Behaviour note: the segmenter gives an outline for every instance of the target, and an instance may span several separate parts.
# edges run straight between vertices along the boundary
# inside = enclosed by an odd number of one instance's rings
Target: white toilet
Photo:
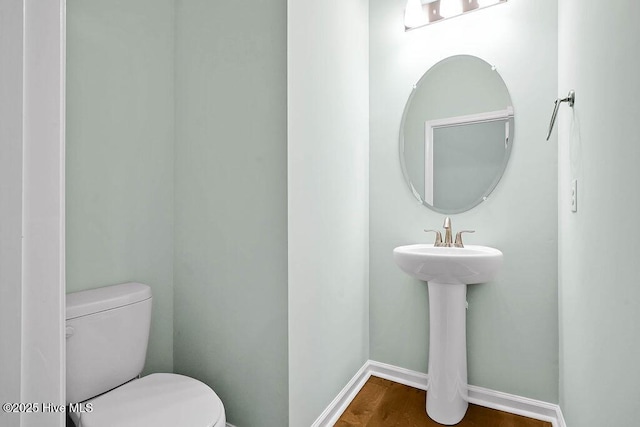
[[[149,286],[138,283],[127,283],[67,294],[66,299],[66,400],[70,410],[69,415],[77,427],[224,427],[226,423],[224,406],[213,390],[203,383],[192,378],[176,374],[160,373],[138,378],[144,366],[151,319],[152,295]]]

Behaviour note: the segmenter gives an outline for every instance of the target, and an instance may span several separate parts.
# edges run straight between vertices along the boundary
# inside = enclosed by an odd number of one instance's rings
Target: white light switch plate
[[[570,197],[571,203],[571,211],[573,212],[577,212],[577,179],[573,179],[571,182],[571,199]]]

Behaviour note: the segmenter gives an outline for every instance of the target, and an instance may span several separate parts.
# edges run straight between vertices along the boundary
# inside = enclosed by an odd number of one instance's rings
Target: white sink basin
[[[433,281],[442,284],[458,284],[463,285],[481,283],[493,280],[501,267],[503,260],[503,255],[500,250],[483,246],[468,245],[463,248],[449,247],[435,247],[431,244],[415,244],[413,245],[401,246],[394,249],[394,261],[404,272],[417,279],[429,282]]]
[[[468,407],[467,365],[466,354],[466,313],[465,306],[467,285],[486,282],[494,279],[504,261],[502,251],[489,247],[468,245],[463,248],[449,247],[435,247],[429,244],[415,244],[395,248],[393,256],[396,263],[404,272],[415,278],[428,282],[429,298],[429,357],[428,370],[429,384],[427,394],[426,410],[429,417],[443,425],[455,425],[463,419]]]

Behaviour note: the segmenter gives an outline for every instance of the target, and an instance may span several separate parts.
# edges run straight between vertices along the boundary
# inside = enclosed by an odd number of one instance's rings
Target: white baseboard
[[[563,414],[559,405],[558,405],[557,409],[557,413],[558,427],[567,427]]]
[[[553,427],[566,427],[559,405],[492,390],[480,387],[468,385],[468,401],[473,404],[510,413],[544,421],[550,422]]]
[[[311,427],[328,427],[333,426],[366,382],[372,375],[402,384],[427,391],[429,382],[426,374],[374,361],[368,360],[312,425]],[[474,386],[469,386],[469,402],[477,405],[520,415],[535,419],[551,422],[553,427],[566,427],[562,413],[558,405]]]
[[[360,369],[316,420],[311,427],[324,427],[333,426],[347,407],[355,397],[369,378],[371,374],[368,367],[369,361],[367,361]]]
[[[373,375],[385,379],[426,391],[428,388],[429,383],[427,374],[375,361],[369,360],[364,365],[369,367],[372,376]]]

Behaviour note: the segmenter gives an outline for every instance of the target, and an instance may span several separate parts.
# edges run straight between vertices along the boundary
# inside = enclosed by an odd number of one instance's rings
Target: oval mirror
[[[425,73],[414,88],[406,104],[400,130],[400,159],[404,175],[414,195],[426,206],[438,212],[451,214],[467,211],[486,199],[499,182],[508,162],[514,139],[514,116],[512,103],[507,87],[495,68],[483,60],[473,56],[461,55],[447,58],[436,64]]]

